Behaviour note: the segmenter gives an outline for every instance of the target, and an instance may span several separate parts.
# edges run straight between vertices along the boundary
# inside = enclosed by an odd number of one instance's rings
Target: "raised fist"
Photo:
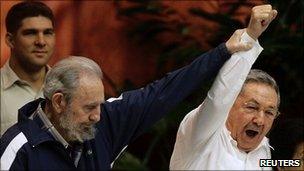
[[[276,17],[278,12],[276,10],[272,9],[272,6],[270,5],[259,5],[261,6],[256,6],[252,8],[251,16],[249,24],[247,28],[246,27],[246,32],[255,40],[264,32],[271,22]]]

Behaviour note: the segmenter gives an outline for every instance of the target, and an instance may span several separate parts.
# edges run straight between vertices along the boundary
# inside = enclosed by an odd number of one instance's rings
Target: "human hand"
[[[252,44],[250,43],[242,43],[241,41],[241,37],[242,35],[245,31],[245,29],[238,29],[238,31],[237,29],[225,44],[227,48],[227,49],[230,53],[231,54],[232,54],[239,51],[246,51],[252,48]]]
[[[254,39],[257,40],[260,35],[265,31],[271,22],[276,17],[278,12],[276,10],[272,9],[272,6],[268,4],[269,5],[261,5],[253,7],[252,9],[250,21],[248,26],[246,29],[247,34]]]

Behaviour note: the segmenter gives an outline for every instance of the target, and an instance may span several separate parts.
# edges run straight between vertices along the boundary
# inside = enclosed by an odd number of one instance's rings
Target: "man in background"
[[[51,9],[41,2],[23,2],[15,5],[10,9],[6,17],[6,28],[7,32],[5,37],[6,43],[10,48],[11,54],[8,60],[1,69],[1,135],[11,126],[17,122],[17,117],[18,109],[22,107],[25,104],[33,100],[43,96],[42,89],[46,74],[50,68],[47,65],[53,53],[55,43],[54,20],[54,16]]]

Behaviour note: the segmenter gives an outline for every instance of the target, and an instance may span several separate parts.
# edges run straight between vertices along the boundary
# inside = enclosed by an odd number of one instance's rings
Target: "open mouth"
[[[245,132],[247,133],[245,134],[251,138],[253,138],[257,135],[258,135],[259,132],[254,130],[246,130]]]

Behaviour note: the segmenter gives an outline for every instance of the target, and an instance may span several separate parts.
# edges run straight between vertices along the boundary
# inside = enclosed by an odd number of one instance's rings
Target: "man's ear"
[[[58,113],[62,113],[64,110],[66,106],[66,101],[64,95],[60,92],[56,93],[52,96],[52,106],[55,112]]]
[[[11,48],[15,48],[14,47],[15,42],[14,44],[13,34],[8,32],[6,34],[5,41],[7,45]]]

